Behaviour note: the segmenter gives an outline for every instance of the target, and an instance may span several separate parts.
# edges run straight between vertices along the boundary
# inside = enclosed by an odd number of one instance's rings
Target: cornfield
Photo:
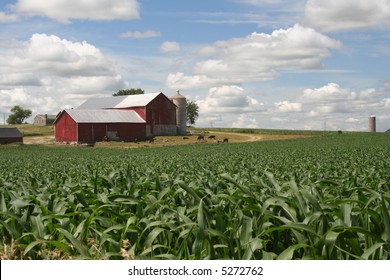
[[[276,259],[355,260],[390,259],[390,136],[385,134],[350,133],[292,140],[218,145],[193,145],[157,148],[121,149],[70,147],[15,146],[0,146],[0,211],[1,259],[252,259],[265,260]]]

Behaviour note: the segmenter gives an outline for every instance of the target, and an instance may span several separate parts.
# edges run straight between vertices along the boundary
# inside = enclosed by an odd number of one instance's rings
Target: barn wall
[[[134,107],[120,108],[116,108],[113,110],[128,110],[135,111],[139,116],[145,120],[146,118],[146,111],[144,106],[137,106],[139,107]]]
[[[147,118],[147,123],[159,124],[172,125],[176,125],[176,107],[167,97],[162,94],[160,94],[146,106]]]
[[[0,138],[0,144],[4,144],[19,143],[23,143],[23,138],[21,137],[9,137],[5,138]]]
[[[54,129],[55,127],[55,141],[58,142],[76,142],[77,140],[77,125],[75,121],[71,118],[67,112],[63,112],[55,124]]]
[[[154,125],[154,134],[157,135],[177,135],[177,125]]]
[[[150,137],[154,135],[151,133],[151,126],[148,124],[146,124],[146,137]]]
[[[132,107],[131,109],[135,111],[135,112],[139,114],[139,116],[145,120],[146,118],[146,112],[145,107],[141,106],[143,107]]]
[[[79,123],[78,126],[78,142],[88,143],[102,141],[105,136],[111,136],[112,140],[125,141],[131,141],[137,139],[144,139],[146,136],[146,128],[145,124],[131,123]],[[115,134],[115,138],[112,137],[112,134]]]
[[[146,121],[150,128],[150,135],[177,135],[176,116],[176,107],[164,94],[160,94],[146,106]]]

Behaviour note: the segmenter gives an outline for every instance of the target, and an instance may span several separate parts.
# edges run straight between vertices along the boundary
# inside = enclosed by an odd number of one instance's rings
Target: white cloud
[[[358,92],[341,86],[335,83],[331,83],[319,88],[309,89],[305,89],[303,93],[298,99],[304,105],[305,111],[310,118],[310,122],[317,125],[318,130],[321,122],[326,122],[327,129],[358,130],[366,130],[367,117],[371,114],[378,114],[379,119],[383,118],[388,110],[385,96],[389,94],[389,89],[385,87],[381,89],[368,89]]]
[[[37,76],[31,73],[11,73],[7,74],[0,74],[0,85],[7,86],[15,86],[19,85],[32,86],[37,86],[41,85],[41,82]]]
[[[67,76],[84,75],[88,76],[95,75],[103,75],[112,73],[112,66],[109,62],[96,47],[86,42],[72,42],[53,35],[39,34],[33,34],[28,42],[20,43],[19,47],[15,49],[9,50],[9,56],[4,58],[5,66],[12,67],[12,71],[19,73],[35,73],[36,71],[45,72],[50,75]]]
[[[164,53],[177,52],[181,51],[180,50],[180,45],[179,43],[170,41],[165,41],[167,42],[163,42],[160,47],[160,51]]]
[[[147,38],[160,37],[161,35],[161,33],[157,31],[149,30],[147,30],[143,32],[140,31],[130,32],[121,33],[120,36],[122,38],[128,38],[143,39]]]
[[[387,99],[383,99],[382,101],[384,105],[385,108],[390,108],[390,98],[385,98]]]
[[[6,112],[14,105],[25,105],[34,110],[47,111],[47,113],[55,113],[66,107],[74,107],[78,105],[91,95],[98,95],[111,94],[127,85],[121,76],[117,73],[115,64],[104,56],[98,48],[86,42],[73,42],[53,35],[39,34],[34,34],[28,41],[20,42],[13,41],[12,44],[4,44],[0,48],[1,57],[0,64],[0,87],[1,93],[0,112]]]
[[[186,75],[182,72],[178,72],[173,74],[173,73],[169,74],[166,80],[166,84],[169,88],[178,89],[186,89],[203,88],[207,88],[212,87],[216,85],[223,84],[228,84],[231,82],[228,78],[224,79],[223,77],[219,78],[211,78],[206,75]]]
[[[0,11],[0,23],[14,22],[18,20],[18,16],[15,14],[8,14]]]
[[[349,100],[352,100],[357,98],[357,93],[354,92],[349,90],[350,89],[345,89],[341,88],[338,84],[334,83],[329,83],[329,84],[320,88],[310,89],[305,89],[301,99],[308,100],[317,100],[318,102],[325,101],[329,102],[330,101],[335,102],[340,101],[345,102]]]
[[[140,7],[137,0],[101,0],[97,1],[81,0],[66,0],[68,1],[60,0],[40,1],[32,0],[19,0],[16,4],[11,7],[13,11],[19,14],[30,16],[38,16],[47,17],[54,20],[66,23],[69,23],[72,19],[81,20],[131,20],[140,18],[139,11]]]
[[[235,113],[228,111],[222,114],[222,118],[229,120],[225,126],[230,126],[230,122],[243,123],[238,121],[233,120],[237,118],[237,113],[243,114],[247,114],[246,119],[257,119],[257,127],[277,129],[329,130],[360,131],[367,131],[368,116],[374,113],[377,117],[377,127],[378,131],[384,131],[389,128],[388,126],[390,102],[390,87],[386,83],[383,88],[377,89],[368,89],[357,91],[343,87],[335,83],[330,83],[318,88],[309,88],[302,90],[300,95],[293,97],[289,100],[274,102],[265,101],[260,110],[247,113],[242,113],[239,110]]]
[[[282,123],[288,123],[290,120],[287,118],[275,117],[271,117],[271,121],[274,122],[279,123],[277,122]]]
[[[302,110],[302,105],[301,103],[285,101],[281,101],[283,102],[277,102],[274,104],[278,111],[286,113],[287,112],[301,112]]]
[[[345,120],[347,123],[358,123],[360,120],[358,118],[350,117]]]
[[[300,98],[301,102],[311,109],[310,116],[326,116],[334,114],[353,112],[357,110],[362,110],[366,107],[362,100],[367,101],[367,98],[364,98],[364,92],[358,93],[346,88],[342,88],[342,87],[335,83],[330,83],[320,88],[309,89],[305,89],[303,93]]]
[[[36,114],[40,112],[56,112],[58,104],[53,97],[47,96],[38,96],[30,94],[26,88],[22,87],[18,87],[10,90],[0,90],[0,103],[3,106],[0,106],[0,110],[5,112],[10,110],[13,106],[18,105],[29,109],[33,111],[33,114]]]
[[[259,126],[259,124],[256,118],[257,117],[254,117],[249,114],[240,114],[236,120],[232,123],[231,127],[234,128],[258,128]]]
[[[329,49],[337,49],[341,47],[341,43],[317,32],[313,29],[304,27],[298,24],[291,28],[275,30],[272,34],[255,33],[243,38],[237,38],[225,41],[218,41],[211,45],[205,46],[198,51],[198,60],[193,69],[193,76],[182,73],[171,74],[167,80],[167,86],[174,88],[185,87],[187,82],[192,86],[205,87],[226,84],[239,84],[247,82],[255,82],[275,79],[278,76],[277,71],[285,69],[294,70],[322,69],[322,59],[329,55]],[[205,61],[200,59],[205,56],[211,57]]]
[[[263,110],[263,104],[259,102],[255,99],[251,97],[245,92],[244,88],[237,86],[221,86],[219,87],[214,87],[209,89],[209,92],[205,99],[197,99],[197,104],[199,105],[200,113],[204,114],[227,113],[232,113],[236,114],[241,112],[253,112]]]
[[[309,0],[306,5],[305,12],[305,18],[306,22],[325,32],[334,32],[355,30],[365,28],[375,27],[390,26],[390,1],[386,0],[341,0]]]

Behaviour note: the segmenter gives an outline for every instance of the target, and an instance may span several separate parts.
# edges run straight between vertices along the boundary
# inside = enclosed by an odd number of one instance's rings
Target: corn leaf
[[[299,244],[291,246],[286,249],[280,254],[278,256],[276,259],[277,260],[291,260],[293,259],[293,255],[296,250],[303,248],[309,247],[309,245],[305,244]]]
[[[84,248],[80,241],[75,238],[71,233],[64,229],[60,228],[57,229],[57,230],[64,235],[76,250],[80,253],[83,258],[89,258],[90,256],[89,252]]]
[[[145,247],[147,248],[151,247],[153,243],[160,233],[164,231],[164,229],[159,227],[155,227],[148,235],[145,241]]]

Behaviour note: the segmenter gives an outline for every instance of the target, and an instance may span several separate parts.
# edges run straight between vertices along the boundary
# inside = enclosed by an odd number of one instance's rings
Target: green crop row
[[[305,139],[221,145],[194,145],[158,148],[118,149],[80,148],[76,147],[0,146],[0,211],[1,259],[8,259],[219,259],[390,259],[390,136],[385,134],[360,134],[332,135]]]

